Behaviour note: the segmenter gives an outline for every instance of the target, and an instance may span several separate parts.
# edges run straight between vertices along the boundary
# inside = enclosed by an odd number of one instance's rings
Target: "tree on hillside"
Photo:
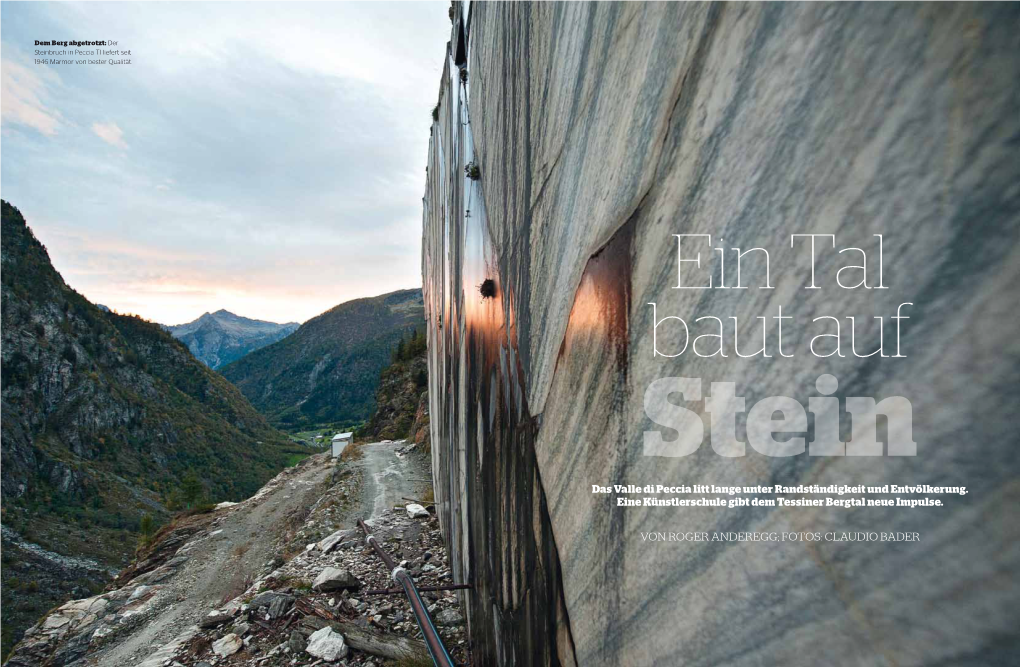
[[[409,339],[406,340],[402,335],[392,355],[392,362],[396,363],[413,360],[425,352],[427,345],[427,341],[424,332],[420,333],[416,329],[412,329]]]
[[[405,342],[402,334],[401,337],[396,348],[394,352],[392,361],[396,363],[397,362],[404,360],[406,347]]]
[[[147,512],[140,518],[139,529],[140,534],[139,543],[140,546],[147,546],[151,543],[157,528],[157,525],[153,515]]]
[[[410,341],[406,347],[406,357],[408,361],[422,355],[426,351],[427,345],[426,337],[424,332],[418,332],[415,328],[412,332]]]
[[[193,507],[203,496],[204,489],[201,481],[193,471],[187,474],[182,480],[181,487],[184,502],[189,509]]]

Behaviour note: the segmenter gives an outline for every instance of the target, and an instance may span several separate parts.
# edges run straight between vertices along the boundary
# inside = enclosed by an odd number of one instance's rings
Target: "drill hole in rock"
[[[485,279],[479,287],[479,291],[483,299],[487,299],[495,297],[497,289],[494,279]]]

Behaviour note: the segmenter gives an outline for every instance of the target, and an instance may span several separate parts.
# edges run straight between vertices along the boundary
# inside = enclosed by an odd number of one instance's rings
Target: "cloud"
[[[15,123],[33,128],[48,137],[57,134],[62,118],[58,111],[47,108],[42,99],[47,96],[47,87],[43,77],[22,65],[5,58],[0,65],[0,115],[3,123]]]
[[[56,137],[30,131],[4,132],[2,182],[5,198],[19,206],[68,283],[91,300],[167,323],[187,321],[220,308],[275,321],[304,320],[346,300],[421,284],[421,201],[431,119],[449,36],[448,4],[436,3],[209,3],[4,3],[2,24],[3,60],[12,59],[45,83],[35,98],[59,109]],[[147,56],[121,68],[35,66],[15,51],[26,35],[116,34],[121,46],[147,48]],[[114,148],[96,156],[96,135]],[[337,270],[336,256],[344,256],[344,270]],[[300,54],[288,47],[301,42]]]
[[[105,142],[115,147],[122,149],[126,149],[129,147],[123,139],[123,132],[116,123],[99,123],[97,122],[92,125],[92,131]]]

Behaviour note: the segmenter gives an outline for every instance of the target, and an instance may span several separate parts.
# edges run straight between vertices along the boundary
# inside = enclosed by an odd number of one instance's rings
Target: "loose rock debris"
[[[148,655],[132,662],[140,667],[256,667],[330,665],[381,667],[399,660],[402,665],[432,664],[404,594],[371,594],[395,586],[384,564],[367,545],[357,528],[333,529],[340,525],[353,525],[355,517],[344,516],[342,503],[362,481],[347,473],[324,493],[274,547],[278,555],[265,563],[263,574],[192,622],[179,628],[176,637],[149,647]],[[109,592],[64,604],[31,629],[11,665],[18,667],[43,664],[80,667],[106,665],[106,648],[146,627],[183,601],[174,582],[185,572],[189,559],[200,556],[211,535],[221,531],[222,515],[256,505],[274,488],[283,488],[303,472],[290,469],[271,481],[252,500],[183,522],[165,535],[150,556],[121,574]],[[439,587],[453,583],[436,517],[397,507],[367,522],[377,539],[408,570],[421,587]],[[448,649],[458,664],[472,664],[459,597],[471,591],[431,591],[421,593]]]
[[[422,665],[432,664],[410,608],[403,594],[361,595],[369,590],[388,589],[393,585],[385,566],[365,544],[357,528],[336,531],[253,584],[249,590],[220,608],[209,610],[209,620],[217,623],[213,628],[202,628],[168,665],[248,665],[258,666],[327,664],[362,665],[383,665],[392,660],[421,660]],[[368,524],[385,548],[403,561],[417,583],[423,586],[442,586],[452,579],[435,517],[411,518],[405,510],[392,510]],[[422,594],[450,652],[459,664],[470,664],[464,617],[455,592],[437,591]],[[241,637],[242,649],[224,656],[215,648],[232,636]]]

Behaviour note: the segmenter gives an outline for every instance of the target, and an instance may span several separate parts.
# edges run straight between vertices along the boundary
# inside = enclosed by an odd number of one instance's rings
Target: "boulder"
[[[460,612],[455,609],[446,609],[436,614],[435,619],[436,623],[441,626],[451,626],[462,625],[464,622],[464,618]]]
[[[414,503],[410,503],[405,506],[405,509],[409,517],[414,518],[426,518],[430,516],[428,511],[422,505]]]
[[[236,634],[230,633],[212,643],[212,651],[218,656],[225,657],[232,655],[237,652],[242,648],[243,644],[242,640]]]
[[[343,570],[336,568],[328,567],[323,570],[314,581],[312,589],[321,592],[348,590],[356,590],[360,588],[362,584],[357,578],[347,570]]]
[[[336,661],[345,658],[348,653],[348,648],[342,635],[334,631],[329,627],[324,627],[310,636],[305,650],[314,657],[330,662]]]
[[[278,618],[284,615],[294,603],[294,596],[273,591],[266,591],[258,595],[249,603],[252,608],[267,607],[270,618]]]
[[[318,545],[319,549],[325,554],[331,551],[355,533],[356,529],[343,529],[333,533],[319,542]]]
[[[287,645],[290,650],[293,654],[299,654],[305,650],[307,645],[305,638],[301,633],[295,630],[291,632]]]
[[[210,629],[223,624],[232,620],[233,617],[229,614],[224,614],[214,613],[199,622],[199,627],[203,629]]]

